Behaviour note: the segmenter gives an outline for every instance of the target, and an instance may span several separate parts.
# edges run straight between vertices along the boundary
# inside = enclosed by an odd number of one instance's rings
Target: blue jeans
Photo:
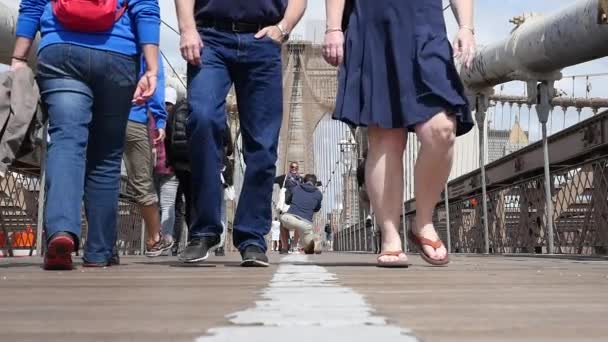
[[[37,79],[40,88],[43,105],[48,113],[50,141],[47,152],[46,179],[46,195],[44,221],[47,239],[59,232],[71,233],[79,244],[81,232],[81,215],[83,197],[88,226],[84,257],[88,262],[106,262],[111,256],[116,233],[120,170],[127,121],[138,74],[138,59],[130,56],[67,44],[57,44],[46,47],[39,53]]]
[[[204,43],[201,66],[188,66],[188,99],[191,112],[188,121],[187,128],[190,144],[193,190],[193,222],[189,237],[218,236],[222,233],[221,207],[223,187],[220,181],[223,151],[222,139],[226,123],[226,96],[234,82],[238,105],[246,172],[234,223],[234,244],[240,251],[251,244],[266,250],[265,236],[269,231],[271,223],[271,201],[279,134],[282,118],[282,77],[281,46],[269,38],[255,39],[254,34],[226,32],[208,28],[200,32]]]

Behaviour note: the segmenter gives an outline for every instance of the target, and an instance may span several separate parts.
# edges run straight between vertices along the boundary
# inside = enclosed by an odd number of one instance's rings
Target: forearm
[[[196,30],[196,24],[194,16],[194,10],[195,0],[175,0],[176,11],[177,15],[179,28],[180,32],[191,30]]]
[[[451,8],[459,27],[465,27],[470,29],[474,29],[474,15],[473,4],[474,0],[451,0]]]
[[[280,22],[281,26],[285,28],[289,32],[291,32],[301,19],[306,9],[307,5],[307,0],[289,0],[287,8],[285,14],[283,18]]]
[[[342,21],[345,5],[345,0],[325,0],[326,6],[326,22],[327,28],[331,29],[340,28],[342,27]]]
[[[12,57],[14,58],[23,59],[27,59],[33,42],[33,40],[29,38],[23,37],[17,37],[16,40],[14,48]]]
[[[165,81],[162,69],[160,69],[157,77],[158,81],[156,90],[154,94],[148,103],[148,107],[152,114],[154,119],[156,129],[165,129],[166,127],[167,114],[164,103],[165,99]]]
[[[158,61],[159,49],[157,45],[151,44],[146,44],[142,46],[142,48],[146,65],[146,71],[154,74],[158,74],[159,70],[159,65]]]

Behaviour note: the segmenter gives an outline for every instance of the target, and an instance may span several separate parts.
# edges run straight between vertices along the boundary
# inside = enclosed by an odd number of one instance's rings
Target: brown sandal
[[[407,232],[407,237],[410,242],[417,246],[420,252],[421,258],[428,263],[435,266],[442,266],[446,265],[450,262],[449,255],[446,254],[445,258],[438,260],[432,258],[426,254],[423,248],[423,245],[429,246],[435,249],[435,250],[445,245],[443,243],[441,240],[437,240],[433,241],[416,235],[409,229]]]
[[[377,267],[384,268],[408,268],[410,263],[406,260],[402,260],[398,257],[401,255],[405,255],[406,254],[402,251],[383,251],[377,258]],[[398,261],[390,262],[384,262],[380,261],[380,258],[384,256],[394,256],[400,259]]]

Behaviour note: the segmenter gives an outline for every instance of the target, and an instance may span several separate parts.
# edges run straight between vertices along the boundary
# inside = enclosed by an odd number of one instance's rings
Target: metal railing
[[[538,141],[483,166],[486,179],[485,185],[481,180],[481,170],[476,170],[450,181],[444,194],[435,211],[434,224],[441,238],[452,253],[545,253],[588,255],[604,255],[608,253],[608,134],[608,110],[559,131],[548,139],[547,147],[550,152],[549,165],[549,182],[545,179],[542,141]],[[337,251],[374,251],[373,247],[362,245],[360,241],[368,241],[377,229],[359,224],[345,227],[336,234]],[[403,240],[405,230],[414,226],[416,211],[415,198],[406,202],[400,234]],[[484,197],[481,189],[486,186],[487,234],[484,222]],[[553,243],[549,237],[553,228]],[[409,250],[407,244],[404,239],[404,249]],[[551,185],[548,192],[546,184]],[[546,200],[550,193],[550,201]]]
[[[38,210],[38,203],[40,188],[40,178],[38,174],[25,169],[10,168],[4,177],[0,179],[0,256],[28,256],[35,255],[37,246]],[[143,253],[143,242],[142,238],[143,230],[142,218],[137,205],[126,196],[121,196],[119,202],[117,232],[117,250],[122,255]],[[83,212],[82,229],[82,240],[80,248],[84,246],[86,239],[87,226]]]
[[[608,154],[603,155],[574,165],[562,166],[555,165],[551,173],[552,214],[555,238],[555,252],[562,254],[603,255],[608,253]],[[489,249],[490,253],[549,253],[549,241],[545,200],[544,176],[542,170],[518,182],[487,191],[488,205]],[[445,214],[445,205],[441,204],[436,208],[435,223],[443,237],[444,241],[450,241],[451,252],[462,253],[483,253],[485,248],[482,208],[480,192],[449,203],[449,218]],[[407,226],[412,226],[416,212],[410,212],[405,217]],[[449,240],[445,229],[447,219],[450,219]]]

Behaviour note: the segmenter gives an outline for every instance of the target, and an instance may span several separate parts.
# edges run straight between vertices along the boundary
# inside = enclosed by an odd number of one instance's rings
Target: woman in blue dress
[[[454,56],[466,67],[470,66],[474,54],[475,44],[473,22],[473,0],[451,0],[452,10],[460,27],[453,48],[447,38],[442,0],[326,0],[327,26],[323,55],[328,63],[339,67],[339,82],[334,118],[355,126],[368,127],[369,148],[366,169],[367,188],[372,206],[382,230],[382,245],[378,266],[395,267],[408,266],[407,258],[401,248],[401,241],[398,231],[403,200],[403,156],[407,141],[407,131],[415,132],[421,144],[420,152],[415,168],[415,193],[417,210],[415,226],[407,234],[409,240],[419,247],[424,260],[435,265],[443,265],[449,262],[447,251],[434,229],[432,218],[434,208],[440,197],[451,168],[455,137],[469,131],[474,126],[462,84],[454,63]]]

